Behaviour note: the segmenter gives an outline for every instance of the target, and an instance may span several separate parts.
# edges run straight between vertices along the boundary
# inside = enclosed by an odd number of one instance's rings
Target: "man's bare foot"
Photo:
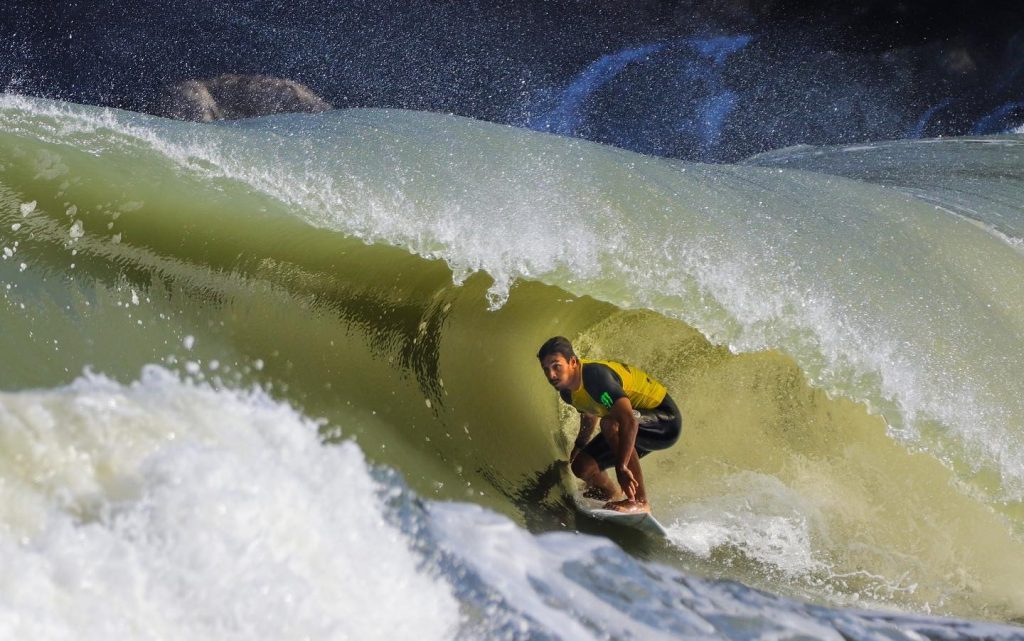
[[[602,488],[595,486],[590,486],[583,491],[582,496],[589,499],[602,500],[607,500],[613,497],[606,491]]]
[[[650,506],[646,501],[642,502],[629,499],[623,499],[625,500],[609,502],[604,505],[603,509],[626,513],[630,513],[643,512],[650,513]]]

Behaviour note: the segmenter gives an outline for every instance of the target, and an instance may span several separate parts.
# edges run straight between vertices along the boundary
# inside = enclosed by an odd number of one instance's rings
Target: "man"
[[[610,501],[603,507],[623,512],[650,511],[639,459],[652,451],[668,448],[676,442],[681,431],[680,412],[664,386],[639,369],[618,362],[584,360],[577,357],[569,340],[558,335],[550,339],[541,346],[537,356],[549,382],[559,393],[562,400],[576,408],[581,414],[579,432],[569,457],[572,472],[587,483],[585,495]],[[614,466],[619,487],[625,496],[623,500],[611,501],[619,491],[604,470]],[[599,423],[601,433],[591,440],[591,435]]]

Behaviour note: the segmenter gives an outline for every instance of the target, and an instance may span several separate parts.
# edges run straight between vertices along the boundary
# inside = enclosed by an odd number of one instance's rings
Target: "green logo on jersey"
[[[613,404],[612,398],[608,392],[603,392],[600,397],[601,403],[606,407],[611,408]]]

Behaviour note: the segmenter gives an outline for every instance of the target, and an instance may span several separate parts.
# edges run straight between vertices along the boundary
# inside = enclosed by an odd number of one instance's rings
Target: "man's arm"
[[[627,397],[622,397],[615,401],[610,411],[610,415],[618,425],[618,450],[616,454],[616,474],[621,488],[628,498],[635,499],[635,493],[638,488],[638,484],[633,474],[628,468],[629,461],[633,455],[638,429],[638,422],[633,410],[631,403]]]
[[[580,413],[580,428],[569,457],[569,463],[571,464],[579,453],[586,445],[589,441],[590,437],[598,423],[598,416]]]

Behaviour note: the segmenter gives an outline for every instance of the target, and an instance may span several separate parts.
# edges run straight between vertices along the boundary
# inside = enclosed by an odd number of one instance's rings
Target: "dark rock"
[[[214,78],[205,80],[187,80],[176,83],[165,89],[154,110],[157,115],[181,120],[206,121],[246,118],[281,113],[316,113],[332,109],[332,105],[321,98],[303,84],[285,79],[262,75],[223,74]]]

